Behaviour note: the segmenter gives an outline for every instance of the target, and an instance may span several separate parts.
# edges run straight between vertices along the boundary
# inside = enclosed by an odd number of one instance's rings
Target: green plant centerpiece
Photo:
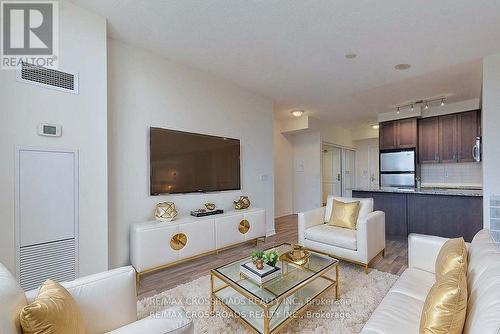
[[[269,251],[265,252],[261,250],[257,250],[252,252],[251,256],[253,262],[257,269],[261,270],[264,266],[264,263],[274,267],[276,264],[279,258],[279,254],[275,251]]]

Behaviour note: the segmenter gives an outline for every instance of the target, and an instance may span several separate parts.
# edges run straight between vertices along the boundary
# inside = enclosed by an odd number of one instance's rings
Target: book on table
[[[257,283],[258,284],[262,284],[271,280],[281,275],[281,269],[277,267],[269,265],[264,263],[264,267],[262,269],[258,269],[252,261],[245,263],[240,265],[240,273],[249,279]]]

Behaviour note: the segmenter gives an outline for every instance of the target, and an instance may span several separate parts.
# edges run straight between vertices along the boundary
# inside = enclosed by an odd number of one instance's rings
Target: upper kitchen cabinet
[[[479,110],[472,111],[458,114],[457,116],[458,136],[458,162],[474,162],[475,160],[473,156],[473,148],[476,142],[476,137],[480,135],[480,117]]]
[[[420,119],[418,123],[419,137],[419,143],[418,147],[419,161],[421,163],[435,163],[439,162],[439,117],[431,117],[429,118]]]
[[[417,118],[411,118],[398,121],[397,132],[397,142],[398,148],[415,148],[417,145]]]
[[[393,149],[397,148],[397,140],[396,136],[397,134],[397,121],[391,121],[389,122],[384,122],[380,124],[379,131],[379,144],[380,150],[389,149]]]
[[[411,148],[415,148],[417,145],[417,118],[408,118],[410,119],[405,119],[386,122],[380,124],[379,132],[380,150]]]
[[[458,161],[458,129],[457,114],[450,114],[452,115],[439,116],[439,158],[440,162],[445,163],[449,163]]]
[[[419,143],[418,147],[419,155],[419,161],[421,164],[430,163],[443,163],[466,162],[472,162],[476,160],[473,157],[473,148],[476,141],[476,137],[480,135],[480,109],[472,111],[420,119],[418,124],[419,138]]]

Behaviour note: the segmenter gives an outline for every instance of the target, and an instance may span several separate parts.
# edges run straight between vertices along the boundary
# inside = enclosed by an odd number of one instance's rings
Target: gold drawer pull
[[[170,242],[170,246],[172,249],[177,251],[182,249],[183,248],[184,248],[187,243],[187,236],[183,233],[178,233],[171,238]]]
[[[240,233],[245,234],[249,231],[250,227],[250,225],[249,221],[245,219],[240,222],[239,225],[238,229]]]

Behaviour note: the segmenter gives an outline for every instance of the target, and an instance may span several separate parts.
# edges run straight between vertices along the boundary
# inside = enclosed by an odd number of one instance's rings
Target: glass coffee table
[[[309,252],[308,260],[294,262],[282,255],[276,265],[281,271],[280,276],[260,285],[240,274],[240,265],[251,261],[250,256],[211,270],[211,312],[213,316],[215,309],[215,304],[219,303],[226,308],[230,315],[237,318],[250,330],[255,333],[274,333],[279,331],[317,299],[321,298],[329,290],[335,288],[335,299],[338,299],[339,289],[339,261],[331,256],[326,254],[303,248]],[[275,250],[281,255],[288,253],[294,247],[290,244],[285,243],[265,250]]]

